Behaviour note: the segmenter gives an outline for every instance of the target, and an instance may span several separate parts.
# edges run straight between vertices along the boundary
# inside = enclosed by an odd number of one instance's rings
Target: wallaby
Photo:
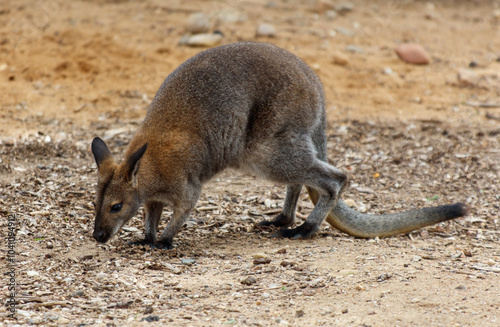
[[[130,219],[135,215],[142,204],[145,208],[145,238],[141,243],[171,248],[174,237],[183,225],[200,196],[202,185],[216,174],[228,167],[249,170],[257,175],[287,185],[283,212],[271,221],[262,221],[259,225],[273,225],[281,228],[276,235],[291,238],[308,238],[315,234],[324,220],[339,230],[358,237],[380,237],[403,233],[428,225],[463,216],[467,213],[467,207],[461,203],[384,215],[372,215],[356,212],[339,199],[347,180],[346,175],[338,169],[327,163],[327,146],[324,92],[319,79],[303,61],[291,53],[270,44],[243,42],[212,48],[189,59],[166,78],[151,103],[144,121],[130,142],[123,163],[117,165],[105,143],[99,138],[94,139],[91,147],[98,169],[98,180],[95,204],[95,224],[93,236],[98,242],[106,242]],[[286,229],[295,222],[295,211],[302,186],[305,186],[315,207],[303,224],[291,229]],[[173,215],[157,243],[157,228],[165,203],[173,206]]]

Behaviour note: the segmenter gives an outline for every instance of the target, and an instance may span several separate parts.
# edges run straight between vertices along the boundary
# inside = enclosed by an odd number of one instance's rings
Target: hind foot
[[[293,239],[307,239],[311,238],[315,235],[318,230],[318,228],[312,225],[307,222],[304,222],[303,224],[299,226],[292,229],[281,229],[274,234],[273,237],[281,237]]]

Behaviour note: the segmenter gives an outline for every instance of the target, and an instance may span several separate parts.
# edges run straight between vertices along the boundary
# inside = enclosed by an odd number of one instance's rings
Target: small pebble
[[[347,36],[351,36],[351,37],[355,35],[356,33],[353,31],[347,28],[342,27],[338,27],[334,30],[338,33]]]
[[[326,18],[330,20],[331,20],[335,19],[338,15],[336,11],[332,10],[327,10],[325,13]]]
[[[341,313],[342,311],[342,314],[347,314],[348,313],[348,309],[347,308],[343,308],[345,309],[342,309]]]
[[[346,51],[354,53],[364,53],[364,50],[360,47],[353,45],[348,45],[345,47]]]
[[[257,28],[256,32],[256,36],[259,37],[275,37],[276,35],[276,29],[273,25],[266,23],[261,23]]]
[[[392,75],[394,73],[392,69],[389,67],[385,67],[384,69],[383,67],[382,73],[386,75]]]
[[[197,12],[199,13],[194,13],[190,15],[187,22],[186,29],[189,32],[194,34],[205,33],[209,31],[211,27],[210,19],[209,18],[206,14],[202,12]]]
[[[255,259],[253,262],[254,265],[265,264],[269,264],[272,260],[268,258],[257,258],[259,259]]]
[[[366,288],[363,286],[359,284],[357,285],[356,286],[356,290],[360,291],[364,291]]]
[[[264,253],[256,253],[252,255],[253,259],[254,259],[269,258],[267,257],[269,256]]]
[[[190,266],[194,265],[196,262],[196,260],[195,259],[187,258],[183,258],[182,260],[181,258],[181,263],[185,265]]]
[[[249,276],[240,282],[242,283],[240,284],[247,285],[251,285],[256,283],[257,281],[253,276]]]
[[[145,314],[149,314],[153,313],[154,310],[152,306],[149,306],[145,308],[144,313]]]
[[[108,277],[109,276],[105,273],[101,272],[102,273],[98,273],[96,276],[96,279],[101,280],[102,280]]]
[[[27,271],[26,273],[28,277],[34,277],[39,276],[39,273],[36,271]]]
[[[187,38],[185,41],[181,40],[181,42],[185,42],[186,45],[193,47],[207,47],[216,45],[220,43],[223,37],[223,35],[224,34],[215,32],[215,33],[210,34],[206,33],[200,34],[196,34]]]
[[[61,318],[57,319],[57,323],[58,325],[61,324],[69,324],[71,321],[68,319],[63,317],[59,317]]]
[[[158,321],[161,319],[157,316],[152,315],[148,316],[142,319],[141,321],[154,322]]]
[[[80,297],[84,296],[84,291],[82,290],[78,290],[80,291],[77,291],[73,293],[72,293],[71,297]]]
[[[305,314],[304,310],[297,310],[295,316],[298,318],[303,317]]]
[[[343,2],[345,3],[340,3],[334,6],[335,11],[339,13],[340,14],[345,14],[352,11],[354,8],[354,4],[349,2]]]
[[[348,64],[349,60],[347,56],[340,52],[335,52],[333,53],[332,54],[332,63],[341,66],[345,66]]]
[[[288,267],[297,265],[297,262],[284,260],[279,264],[284,267]]]
[[[430,58],[423,47],[421,45],[412,43],[405,43],[407,44],[402,44],[397,47],[395,51],[399,58],[408,63],[420,65],[430,64]]]

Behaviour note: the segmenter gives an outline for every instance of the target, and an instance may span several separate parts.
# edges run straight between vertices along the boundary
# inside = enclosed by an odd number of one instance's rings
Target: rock
[[[383,67],[382,73],[385,75],[392,75],[394,73],[392,69],[389,67],[385,67],[384,69]]]
[[[105,273],[101,272],[102,273],[98,273],[96,276],[96,279],[101,280],[103,280],[107,278],[109,276]]]
[[[195,259],[187,258],[183,258],[182,260],[181,258],[181,263],[185,265],[190,266],[194,265],[196,262],[196,260]]]
[[[157,316],[151,315],[149,316],[148,316],[142,319],[141,321],[151,322],[155,322],[160,320],[161,319]]]
[[[275,37],[276,35],[276,29],[274,26],[274,25],[266,23],[261,23],[257,28],[256,32],[256,36],[259,37]]]
[[[351,12],[354,8],[354,4],[349,2],[343,2],[345,3],[340,3],[334,6],[335,11],[342,15],[347,14],[345,13]]]
[[[153,313],[154,310],[152,306],[149,306],[145,308],[144,313],[145,314],[149,314]]]
[[[223,37],[223,34],[219,32],[214,32],[216,33],[210,34],[206,33],[193,35],[189,37],[186,38],[188,39],[181,39],[180,43],[185,44],[192,47],[207,47],[214,46],[220,43]]]
[[[291,267],[297,265],[297,262],[293,261],[290,261],[284,260],[279,264],[283,267]]]
[[[325,15],[327,19],[331,20],[335,19],[338,15],[336,11],[332,10],[327,10],[325,14]]]
[[[343,308],[345,309],[342,309],[341,313],[343,314],[347,314],[348,312],[348,308]]]
[[[417,44],[411,43],[405,43],[407,44],[402,44],[396,47],[395,51],[399,58],[408,63],[420,65],[430,64],[430,58],[423,47]]]
[[[305,314],[304,310],[297,310],[295,316],[297,317],[295,318],[300,318],[304,316]]]
[[[360,47],[353,45],[348,45],[345,47],[346,51],[354,53],[364,53],[364,49],[363,49]]]
[[[264,253],[255,253],[252,257],[254,258],[252,259],[268,258],[268,257],[269,256]]]
[[[69,324],[71,321],[68,319],[63,317],[59,317],[61,318],[57,319],[57,323],[58,325],[63,324]]]
[[[242,283],[240,284],[247,285],[251,285],[256,283],[257,281],[253,276],[249,276],[240,282]]]
[[[193,34],[205,33],[209,31],[211,27],[211,23],[209,18],[205,13],[201,12],[191,14],[188,18],[188,20],[186,26],[186,31]]]
[[[314,3],[313,7],[311,8],[313,12],[320,14],[321,14],[327,11],[334,11],[335,3],[331,0],[315,0]]]
[[[268,258],[258,258],[253,261],[254,265],[265,264],[269,264],[272,260]]]
[[[353,31],[347,28],[342,27],[339,27],[335,28],[335,31],[340,34],[347,36],[354,36],[356,33]]]
[[[479,75],[477,75],[474,71],[467,69],[459,69],[457,73],[457,77],[460,85],[465,86],[475,86],[479,85],[480,79]]]
[[[27,271],[26,273],[28,277],[35,277],[39,276],[39,273],[36,271]]]
[[[234,298],[242,298],[243,296],[244,295],[240,292],[234,292],[231,296]]]
[[[71,297],[83,297],[85,295],[83,290],[78,290],[80,291],[77,291],[71,294]]]
[[[367,289],[363,286],[359,284],[357,285],[356,286],[356,290],[361,291],[363,291]]]

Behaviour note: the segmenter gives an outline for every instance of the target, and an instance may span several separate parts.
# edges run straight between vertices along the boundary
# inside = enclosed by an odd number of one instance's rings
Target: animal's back
[[[253,148],[263,140],[275,137],[292,137],[303,134],[320,134],[324,127],[324,96],[320,80],[303,61],[291,53],[270,44],[245,42],[227,45],[202,52],[188,60],[167,77],[155,96],[143,125],[144,129],[154,131],[156,137],[161,133],[173,130],[187,132],[200,138],[210,157],[205,159],[214,165],[211,170],[219,170],[229,166],[243,166],[247,154],[252,153]]]

